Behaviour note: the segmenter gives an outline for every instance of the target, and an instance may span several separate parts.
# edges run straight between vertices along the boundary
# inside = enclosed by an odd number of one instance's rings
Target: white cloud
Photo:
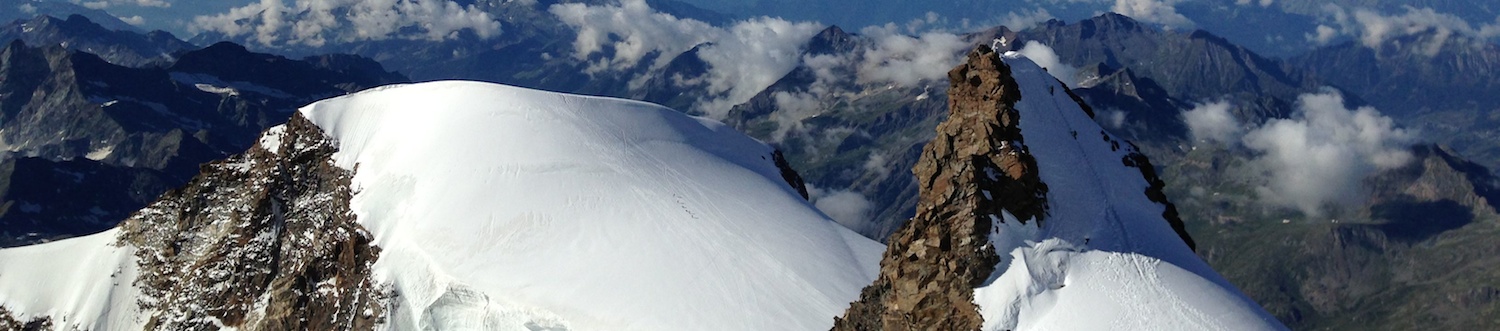
[[[802,48],[810,38],[824,28],[822,24],[763,17],[737,22],[725,27],[718,27],[699,21],[657,12],[641,0],[625,0],[613,5],[558,4],[550,7],[549,12],[579,33],[573,42],[575,59],[589,61],[588,72],[615,71],[646,67],[650,76],[681,53],[700,46],[697,54],[709,66],[706,74],[700,77],[669,77],[680,87],[701,87],[710,96],[697,101],[693,109],[719,119],[734,105],[744,103],[801,64],[813,71],[817,80],[805,90],[778,93],[771,96],[780,110],[771,119],[781,125],[771,140],[801,129],[801,121],[820,112],[821,100],[838,93],[837,87],[846,83],[916,86],[924,81],[943,79],[950,68],[959,63],[970,44],[959,35],[938,30],[919,31],[946,24],[942,17],[931,13],[903,25],[891,24],[863,28],[860,37],[869,42],[851,54],[801,55]]]
[[[966,50],[972,45],[958,35],[939,30],[931,30],[915,35],[906,34],[894,24],[862,28],[860,36],[865,40],[862,47],[849,54],[832,54],[803,57],[803,65],[814,71],[816,79],[807,92],[821,96],[839,93],[834,86],[851,82],[861,84],[891,84],[910,87],[918,86],[925,81],[945,79],[947,71],[961,62]],[[841,70],[852,69],[852,74]]]
[[[916,34],[920,32],[929,30],[929,27],[944,24],[946,24],[947,20],[937,13],[929,11],[925,13],[923,17],[910,20],[905,26],[908,34]]]
[[[819,108],[820,102],[815,95],[808,93],[777,92],[772,95],[778,109],[785,111],[799,112],[811,110],[815,111]]]
[[[1448,41],[1448,38],[1455,34],[1483,39],[1493,38],[1500,34],[1500,26],[1486,25],[1476,29],[1467,22],[1451,14],[1439,13],[1430,8],[1419,9],[1407,7],[1407,13],[1400,15],[1388,16],[1366,9],[1356,10],[1352,16],[1361,28],[1360,39],[1365,46],[1374,48],[1393,38],[1427,32],[1433,33],[1433,38],[1424,46],[1426,54],[1435,54],[1438,48]]]
[[[870,215],[873,205],[865,196],[859,193],[845,190],[827,191],[815,189],[810,189],[810,195],[815,207],[837,222],[851,229],[859,229],[868,226]]]
[[[1305,39],[1318,45],[1326,45],[1339,35],[1339,31],[1334,28],[1326,25],[1320,25],[1316,27],[1314,32],[1305,35]]]
[[[770,143],[779,143],[785,140],[786,136],[791,133],[805,131],[803,120],[821,114],[822,104],[819,98],[822,94],[799,92],[783,92],[774,92],[772,96],[778,110],[769,115],[769,120],[778,124],[777,129],[771,133],[769,139]]]
[[[1195,141],[1200,142],[1213,142],[1233,144],[1239,140],[1243,130],[1239,122],[1230,112],[1231,105],[1227,100],[1209,103],[1199,104],[1193,109],[1183,113],[1183,119]]]
[[[132,25],[136,26],[140,26],[144,24],[146,20],[142,16],[136,15],[134,16],[124,17],[122,16],[117,18],[126,23]]]
[[[1033,41],[1028,41],[1019,52],[1037,64],[1045,69],[1053,76],[1068,86],[1073,87],[1077,87],[1077,69],[1062,62],[1052,48],[1039,42]]]
[[[1019,31],[1028,29],[1037,26],[1038,24],[1056,18],[1044,8],[1038,8],[1034,10],[1023,10],[1019,12],[1013,11],[1008,13],[1000,19],[1000,24],[1009,28],[1014,31]]]
[[[22,13],[29,14],[35,14],[36,10],[35,6],[29,3],[24,3],[20,5],[19,4],[18,8]]]
[[[1161,24],[1171,28],[1190,28],[1194,26],[1193,22],[1176,11],[1175,6],[1180,0],[1116,0],[1112,11],[1141,21]]]
[[[82,5],[87,8],[94,9],[102,9],[118,5],[131,5],[143,7],[152,7],[167,8],[171,7],[171,2],[164,0],[105,0],[89,1],[73,0],[72,3]]]
[[[827,110],[823,100],[836,99],[847,92],[839,86],[857,79],[854,75],[849,75],[853,64],[857,62],[858,54],[823,54],[821,55],[804,55],[801,64],[814,74],[814,81],[803,90],[788,92],[782,91],[771,94],[777,110],[768,115],[767,119],[777,124],[777,129],[769,135],[768,143],[782,143],[789,134],[805,134],[809,128],[802,122]]]
[[[863,169],[867,171],[879,174],[882,178],[887,174],[891,172],[891,166],[890,161],[886,153],[879,151],[875,151],[870,153],[866,161],[863,165]]]
[[[971,45],[956,34],[937,31],[930,31],[915,37],[899,33],[894,23],[883,26],[873,26],[862,29],[862,33],[873,40],[873,45],[863,51],[858,66],[857,83],[892,83],[904,86],[913,86],[924,80],[940,79],[946,77],[946,73],[962,59],[962,53]]]
[[[800,63],[801,49],[811,37],[824,28],[821,24],[810,22],[793,22],[780,19],[763,17],[736,23],[728,29],[729,34],[722,38],[715,40],[713,45],[703,48],[698,55],[710,66],[707,76],[708,91],[713,97],[699,102],[700,111],[721,119],[730,107],[747,101],[761,91],[786,75]]]
[[[762,17],[738,22],[726,28],[716,27],[701,21],[677,17],[655,11],[642,0],[623,0],[619,5],[589,6],[582,4],[560,4],[551,6],[548,11],[579,32],[574,42],[574,58],[586,60],[595,54],[605,54],[606,46],[614,52],[590,65],[589,72],[594,73],[604,70],[620,70],[635,67],[638,62],[653,54],[659,55],[649,68],[653,70],[660,68],[678,55],[701,44],[698,55],[708,65],[708,73],[702,77],[679,77],[676,81],[681,85],[702,85],[710,96],[697,102],[696,109],[712,117],[722,118],[731,106],[744,102],[788,73],[800,62],[800,48],[824,26],[810,22],[793,22],[777,18]]]
[[[857,55],[853,56],[841,54],[826,54],[822,55],[815,55],[805,56],[802,60],[802,64],[814,72],[816,81],[808,87],[808,91],[813,94],[818,95],[826,95],[833,92],[833,84],[850,80],[855,78],[841,73],[840,69],[857,62]]]
[[[1246,134],[1243,138],[1244,145],[1260,154],[1251,162],[1262,170],[1267,182],[1257,188],[1261,198],[1270,203],[1295,208],[1310,216],[1319,215],[1328,204],[1352,204],[1362,202],[1361,180],[1374,173],[1399,167],[1410,162],[1413,158],[1406,148],[1416,140],[1414,134],[1395,127],[1394,122],[1371,107],[1345,108],[1343,97],[1336,92],[1301,95],[1297,101],[1298,111],[1292,118],[1272,120]]]
[[[369,0],[297,0],[289,6],[280,0],[261,0],[217,15],[195,17],[188,30],[195,33],[214,31],[233,37],[250,36],[256,42],[266,46],[292,45],[297,44],[318,47],[330,40],[350,41],[367,40],[381,40],[391,38],[441,40],[454,38],[460,30],[470,30],[483,39],[500,34],[500,23],[474,5],[464,6],[448,0]],[[402,33],[402,29],[411,29],[417,32]]]
[[[591,6],[580,3],[558,4],[550,7],[549,11],[561,21],[578,31],[574,43],[574,57],[583,60],[594,54],[604,52],[606,46],[612,47],[615,54],[590,68],[591,72],[609,69],[623,69],[633,67],[643,58],[654,52],[661,55],[651,67],[662,67],[674,56],[725,34],[723,30],[697,20],[678,18],[669,14],[656,12],[642,0],[623,0],[617,5]]]
[[[1104,111],[1103,121],[1102,121],[1105,126],[1111,129],[1118,129],[1123,128],[1126,122],[1128,114],[1124,111],[1116,109],[1110,109]]]
[[[587,69],[591,74],[607,70],[618,71],[641,67],[643,60],[650,76],[680,54],[698,46],[698,56],[708,64],[708,73],[700,77],[668,77],[680,87],[702,87],[710,96],[697,101],[693,109],[719,119],[733,106],[747,101],[801,64],[815,72],[816,81],[805,90],[772,95],[781,110],[773,119],[782,127],[772,138],[800,129],[800,120],[817,113],[818,100],[840,92],[834,88],[842,83],[916,85],[923,81],[945,78],[948,70],[960,61],[969,44],[958,35],[929,28],[946,24],[945,19],[932,13],[902,25],[892,24],[863,28],[860,34],[869,42],[853,54],[801,56],[802,46],[826,26],[813,22],[793,22],[777,18],[759,17],[720,27],[655,11],[642,0],[624,0],[612,5],[559,4],[549,7],[549,12],[579,33],[573,42],[575,59],[591,61]]]
[[[1500,37],[1500,16],[1495,22],[1475,25],[1451,14],[1438,12],[1430,8],[1404,7],[1405,13],[1390,15],[1366,8],[1360,8],[1349,10],[1333,5],[1325,5],[1324,10],[1335,26],[1320,25],[1315,33],[1309,35],[1307,39],[1321,44],[1339,35],[1355,36],[1365,47],[1377,48],[1397,38],[1416,35],[1423,35],[1414,46],[1423,54],[1433,55],[1449,42],[1468,41],[1475,45],[1481,45],[1486,41]]]
[[[1235,4],[1243,6],[1252,4],[1257,2],[1260,7],[1268,7],[1274,3],[1274,0],[1235,0]]]

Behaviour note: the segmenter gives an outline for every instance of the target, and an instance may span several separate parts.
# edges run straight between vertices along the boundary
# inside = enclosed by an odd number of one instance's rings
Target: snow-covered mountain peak
[[[891,238],[879,278],[835,325],[836,330],[909,329],[911,325],[971,330],[1098,329],[1153,330],[1253,330],[1282,328],[1276,321],[1211,270],[1191,252],[1191,244],[1149,161],[1129,143],[1107,133],[1092,120],[1092,111],[1068,89],[1031,60],[1015,53],[999,54],[982,45],[950,73],[949,118],[937,127],[937,138],[928,144],[914,170],[921,190],[916,216]]]
[[[398,86],[322,101],[301,110],[338,143],[337,164],[355,171],[353,208],[363,226],[371,229],[386,254],[376,265],[377,274],[400,294],[391,322],[399,328],[460,327],[519,330],[529,326],[586,330],[741,329],[822,329],[871,280],[879,245],[835,224],[810,206],[784,179],[771,148],[715,121],[686,116],[677,111],[642,102],[544,92],[486,83],[451,81]]]
[[[51,320],[54,325],[90,330],[199,329],[222,327],[261,329],[705,330],[823,330],[874,276],[880,245],[839,226],[814,209],[790,183],[798,181],[770,147],[719,124],[648,103],[552,93],[485,83],[448,81],[383,87],[304,106],[289,124],[268,130],[250,152],[208,165],[187,187],[166,194],[116,230],[92,236],[0,252],[0,323]],[[30,270],[79,269],[73,278],[50,278]],[[57,262],[51,255],[91,257]]]
[[[975,289],[975,301],[980,305],[987,330],[1062,329],[1209,330],[1260,330],[1285,328],[1192,253],[1192,240],[1188,237],[1174,207],[1161,192],[1163,185],[1149,161],[1134,145],[1101,129],[1083,102],[1037,64],[1019,54],[1010,51],[1001,57],[1011,69],[1023,96],[1013,107],[1021,114],[1020,129],[1030,152],[1037,160],[1039,177],[1048,186],[1049,220],[1038,229],[1019,229],[1014,222],[997,222],[990,240],[1002,258],[987,284]],[[1015,217],[996,214],[997,221]]]

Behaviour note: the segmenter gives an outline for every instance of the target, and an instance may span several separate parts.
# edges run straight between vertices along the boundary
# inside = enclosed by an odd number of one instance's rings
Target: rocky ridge
[[[949,72],[949,118],[937,127],[938,137],[926,146],[914,171],[919,183],[921,196],[916,215],[891,237],[878,279],[862,293],[843,318],[836,318],[835,330],[907,330],[920,329],[977,330],[983,322],[973,301],[973,290],[989,277],[1000,258],[989,244],[992,221],[986,215],[997,214],[1004,210],[1022,220],[1044,221],[1047,215],[1046,187],[1036,172],[1036,161],[1026,148],[1019,126],[1019,112],[1012,108],[1021,97],[1019,88],[1010,75],[1010,69],[992,49],[982,46],[969,54],[966,62]]]
[[[202,173],[183,188],[171,191],[121,224],[120,244],[135,246],[140,274],[135,283],[145,297],[139,301],[142,311],[150,312],[144,328],[152,330],[194,330],[233,327],[242,330],[372,330],[388,310],[381,302],[392,293],[381,289],[371,277],[371,267],[381,250],[371,244],[373,236],[354,221],[355,215],[349,208],[351,172],[335,166],[331,158],[336,149],[317,127],[297,114],[286,126],[272,128],[249,152],[202,166]]]
[[[966,62],[949,72],[948,102],[950,107],[948,119],[937,126],[937,137],[926,145],[913,171],[920,188],[916,214],[890,238],[877,280],[863,291],[844,316],[836,319],[834,330],[978,330],[985,324],[975,300],[975,289],[990,282],[1001,259],[993,240],[999,225],[1010,220],[1041,229],[1051,215],[1049,188],[1039,173],[1040,167],[1021,130],[1022,113],[1015,108],[1022,97],[1020,87],[998,52],[984,45],[968,54]],[[1156,175],[1154,166],[1132,144],[1101,132],[1106,146],[1119,155],[1124,166],[1137,169],[1145,182],[1144,199],[1163,206],[1161,216],[1190,249],[1194,245],[1175,209],[1162,191],[1166,184]],[[1070,99],[1091,119],[1095,113],[1066,87],[1061,87]],[[1084,139],[1074,132],[1073,139]]]
[[[10,311],[0,306],[0,329],[6,330],[27,331],[52,330],[53,326],[50,319],[43,318],[31,319],[32,320],[19,319]]]

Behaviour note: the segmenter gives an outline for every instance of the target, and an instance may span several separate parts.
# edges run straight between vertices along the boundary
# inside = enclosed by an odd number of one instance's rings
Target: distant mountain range
[[[351,56],[333,55],[294,60],[272,55],[251,53],[237,45],[225,43],[195,50],[165,34],[154,49],[152,36],[103,29],[78,15],[65,21],[44,17],[12,25],[29,30],[0,49],[0,141],[4,141],[4,209],[0,209],[1,243],[7,246],[96,232],[107,229],[166,190],[180,185],[197,173],[199,164],[243,151],[251,145],[257,132],[285,121],[294,109],[314,100],[405,80],[404,76],[384,71],[376,62]],[[122,66],[81,50],[105,50],[117,61],[146,66],[139,68]],[[43,45],[31,46],[22,40],[45,41]],[[151,56],[176,47],[171,55]]]
[[[1208,31],[1165,30],[1120,15],[1106,14],[1073,23],[1054,21],[1017,31],[1003,26],[957,36],[964,43],[1020,51],[1031,41],[1048,46],[1062,63],[1077,69],[1072,92],[1095,112],[1094,119],[1114,136],[1131,139],[1153,163],[1203,259],[1277,318],[1295,329],[1485,329],[1499,327],[1485,317],[1500,314],[1500,279],[1494,272],[1500,221],[1495,212],[1496,183],[1490,169],[1500,165],[1500,139],[1495,130],[1496,49],[1493,44],[1452,42],[1430,47],[1433,36],[1413,35],[1374,49],[1357,42],[1330,45],[1290,59],[1267,57]],[[450,41],[387,40],[284,49],[258,46],[246,38],[233,39],[256,50],[304,54],[344,52],[361,56],[333,55],[294,60],[253,53],[226,43],[202,49],[162,35],[111,31],[74,19],[32,18],[6,26],[0,36],[26,41],[8,46],[0,73],[1,135],[11,152],[0,170],[10,178],[0,221],[23,230],[6,234],[12,245],[103,230],[197,172],[196,165],[248,149],[258,131],[285,120],[296,107],[321,98],[406,79],[386,72],[388,67],[418,80],[449,78],[475,79],[557,91],[631,98],[687,110],[710,93],[705,87],[680,84],[672,79],[699,76],[710,69],[698,46],[680,54],[648,54],[635,67],[585,74],[590,60],[571,57],[575,32],[538,7],[486,2],[508,33],[494,40],[462,35]],[[857,62],[809,63],[807,58],[858,59],[877,38],[829,26],[798,48],[799,63],[786,75],[728,112],[723,122],[777,148],[810,185],[816,203],[843,225],[883,242],[917,213],[919,184],[908,175],[948,114],[947,82],[940,78],[904,84],[857,81]],[[1262,170],[1249,163],[1260,152],[1232,144],[1202,144],[1183,119],[1185,111],[1221,101],[1244,128],[1298,117],[1301,95],[1338,92],[1350,109],[1368,105],[1418,133],[1424,142],[1408,149],[1413,162],[1360,179],[1362,199],[1315,217],[1267,202],[1256,189]],[[723,21],[723,16],[685,6],[667,10],[681,16]],[[848,218],[836,216],[834,194],[856,198]],[[1296,14],[1310,3],[1278,1]],[[202,34],[193,40],[203,45],[225,38]],[[143,115],[120,119],[109,116],[117,110]],[[77,50],[106,52],[95,57]]]
[[[319,101],[297,110],[285,124],[268,128],[246,152],[206,164],[185,187],[171,190],[111,230],[68,240],[0,250],[0,326],[90,330],[309,329],[349,330],[482,328],[492,330],[574,329],[663,330],[893,330],[951,326],[995,330],[1029,324],[1089,329],[1119,323],[1138,328],[1189,330],[1207,324],[1237,330],[1280,330],[1285,328],[1199,260],[1147,157],[1103,131],[1066,87],[1022,55],[1001,55],[983,46],[954,74],[955,103],[938,139],[927,144],[919,171],[924,209],[880,257],[881,244],[846,229],[812,208],[800,181],[776,150],[725,125],[650,103],[547,92],[473,81],[447,81],[390,85]],[[855,299],[845,318],[836,317]]]
[[[34,45],[58,44],[70,49],[86,52],[100,57],[113,64],[130,67],[140,67],[155,64],[167,65],[171,63],[177,53],[198,48],[194,45],[178,39],[169,33],[162,31],[153,31],[144,35],[131,31],[106,28],[81,15],[68,15],[65,20],[43,15],[27,20],[18,20],[0,27],[0,40],[17,40]]]

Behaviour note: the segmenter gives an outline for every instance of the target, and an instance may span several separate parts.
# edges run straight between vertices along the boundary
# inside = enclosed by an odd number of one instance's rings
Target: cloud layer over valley
[[[216,32],[230,37],[249,36],[251,40],[264,46],[301,45],[319,47],[331,41],[381,40],[390,38],[421,39],[437,41],[456,37],[460,30],[469,30],[481,38],[489,38],[501,34],[500,23],[487,13],[472,5],[465,6],[453,1],[383,0],[300,0],[290,3],[279,0],[262,0],[220,14],[195,17],[189,28],[193,33]]]
[[[1270,120],[1260,125],[1247,127],[1241,124],[1231,112],[1233,106],[1226,102],[1206,103],[1184,113],[1183,118],[1190,128],[1193,137],[1201,143],[1213,142],[1246,147],[1256,155],[1249,162],[1249,168],[1257,175],[1256,192],[1263,201],[1272,205],[1292,208],[1312,217],[1321,216],[1329,205],[1352,205],[1361,203],[1366,196],[1361,181],[1371,175],[1406,165],[1413,159],[1408,147],[1417,142],[1416,133],[1397,127],[1393,120],[1372,107],[1347,108],[1342,94],[1331,90],[1320,93],[1300,95],[1296,103],[1296,112],[1291,118]]]

